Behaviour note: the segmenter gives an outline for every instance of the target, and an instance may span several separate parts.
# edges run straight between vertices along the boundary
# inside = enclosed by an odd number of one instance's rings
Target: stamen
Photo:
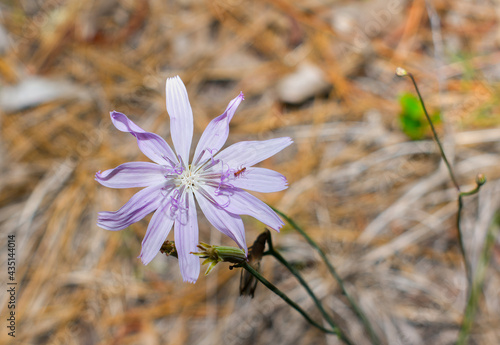
[[[203,156],[206,150],[205,149],[201,151],[195,162],[192,163],[193,166],[197,166],[197,165]]]
[[[213,149],[207,148],[208,153],[209,151],[210,157],[212,162],[214,162],[214,155],[213,151],[215,151],[215,149]]]
[[[203,164],[201,167],[204,171],[211,168],[212,167],[220,162],[220,160],[216,159],[214,159],[214,156],[213,151],[216,151],[209,148],[205,149],[209,152],[210,156],[210,160],[211,160],[210,164],[205,164],[209,161],[203,163]]]
[[[219,173],[207,173],[209,174],[204,174],[200,176],[201,178],[206,179],[217,179],[221,178],[221,174]]]
[[[175,173],[179,175],[181,175],[184,171],[184,167],[182,166],[178,166],[180,167],[175,167],[174,170]]]
[[[178,209],[178,203],[179,191],[180,190],[176,189],[173,194],[173,196],[170,196],[171,201],[170,202],[170,206],[169,211],[170,209],[170,214],[171,218],[175,218],[175,215]]]
[[[230,201],[229,196],[226,203],[222,205],[217,202],[207,191],[202,188],[197,189],[200,193],[201,194],[213,204],[218,207],[223,208],[227,208],[225,207],[229,206]]]
[[[184,162],[181,156],[179,155],[177,155],[178,158],[181,164],[181,166],[182,168],[187,167]],[[184,171],[183,169],[182,171]]]
[[[162,188],[160,193],[165,197],[169,195],[173,188],[174,190],[175,186],[176,185],[170,184],[168,185],[167,185]]]
[[[187,224],[187,218],[189,206],[187,202],[187,198],[183,198],[185,194],[184,192],[186,188],[183,186],[180,188],[175,190],[170,197],[170,217],[175,219],[184,225]],[[183,200],[186,203],[183,206]],[[182,220],[185,219],[185,221]]]
[[[214,160],[212,157],[212,161],[209,164],[205,165],[202,167],[203,171],[207,171],[206,170],[211,168],[216,165],[221,161],[219,160]]]
[[[163,158],[170,163],[171,167],[175,167],[177,164],[170,159],[170,158],[164,155],[162,155],[162,159]]]

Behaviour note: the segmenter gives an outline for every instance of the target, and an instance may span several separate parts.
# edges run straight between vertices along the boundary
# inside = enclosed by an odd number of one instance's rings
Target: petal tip
[[[113,120],[114,119],[119,116],[121,116],[125,115],[115,110],[114,110],[110,112],[110,116]]]
[[[166,87],[168,88],[170,83],[171,87],[173,84],[174,83],[178,84],[179,83],[183,85],[185,84],[183,82],[179,75],[175,75],[177,76],[170,77],[166,79]]]
[[[102,220],[99,215],[97,221],[96,225],[101,228],[105,230],[109,230],[102,222]]]
[[[273,230],[279,233],[281,228],[285,225],[281,218],[278,217],[279,221],[279,223],[276,228],[270,228]]]
[[[152,260],[155,257],[151,258],[145,257],[144,253],[140,252],[142,253],[136,258],[140,258],[143,265],[145,266],[149,264]]]

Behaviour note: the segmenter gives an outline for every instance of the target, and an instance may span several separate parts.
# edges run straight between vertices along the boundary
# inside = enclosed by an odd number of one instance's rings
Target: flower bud
[[[404,69],[400,67],[397,67],[396,71],[396,75],[400,77],[403,77],[408,75],[407,71]]]
[[[244,250],[234,247],[224,246],[220,246],[210,245],[202,242],[197,246],[200,250],[200,252],[191,253],[205,259],[202,264],[209,264],[209,265],[205,273],[205,275],[209,274],[211,270],[215,267],[217,263],[222,262],[228,262],[236,264],[241,263],[247,260]]]
[[[485,178],[484,174],[479,173],[476,177],[476,184],[479,186],[481,186],[486,183],[486,176]]]

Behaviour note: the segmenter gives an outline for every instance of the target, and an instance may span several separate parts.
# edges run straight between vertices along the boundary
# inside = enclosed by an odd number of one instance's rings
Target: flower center
[[[190,166],[186,169],[178,176],[177,181],[177,185],[180,186],[184,186],[186,189],[195,190],[197,189],[199,182],[199,174],[194,171],[193,171],[191,166]]]

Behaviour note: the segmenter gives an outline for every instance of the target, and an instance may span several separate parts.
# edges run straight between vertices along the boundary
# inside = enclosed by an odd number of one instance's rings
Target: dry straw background
[[[179,74],[186,84],[195,115],[195,136],[199,137],[207,124],[242,90],[246,97],[232,122],[229,142],[290,136],[296,143],[260,165],[285,173],[291,185],[287,191],[259,197],[290,215],[320,243],[366,311],[385,344],[452,344],[456,338],[465,302],[465,277],[455,229],[456,195],[431,137],[413,143],[400,131],[398,94],[414,91],[408,81],[394,77],[395,67],[402,66],[416,75],[429,108],[442,111],[444,122],[437,126],[464,190],[474,187],[476,173],[484,173],[489,180],[478,196],[467,198],[463,225],[472,261],[477,262],[488,228],[498,226],[493,220],[500,207],[499,25],[499,1],[405,0],[377,1],[279,0],[151,1],[3,0],[0,5],[0,159],[1,344],[274,344],[339,344],[337,339],[313,329],[296,313],[261,286],[253,300],[238,297],[239,273],[222,264],[194,285],[182,283],[176,259],[160,255],[146,267],[137,258],[149,217],[120,232],[108,232],[95,226],[97,211],[118,209],[136,191],[107,189],[94,182],[94,173],[133,160],[145,160],[132,137],[116,130],[110,123],[109,110],[122,111],[144,128],[171,139],[164,99],[164,79]],[[273,239],[286,256],[296,264],[356,344],[370,343],[320,259],[291,228],[285,229]],[[500,344],[500,242],[495,242],[470,344]],[[7,234],[16,234],[17,328],[15,343],[6,335]],[[316,317],[313,304],[295,280],[277,263],[266,258],[262,272]],[[201,239],[214,244],[231,244],[200,217]],[[246,217],[247,241],[251,244],[264,225]]]

